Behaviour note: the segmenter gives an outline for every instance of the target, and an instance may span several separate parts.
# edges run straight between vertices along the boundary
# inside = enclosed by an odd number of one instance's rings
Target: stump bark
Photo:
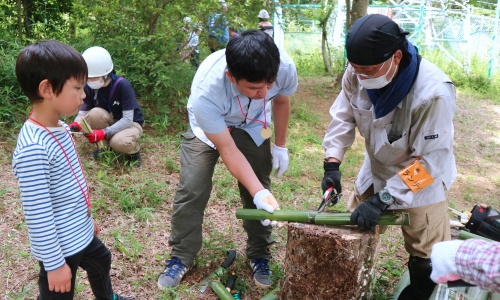
[[[288,223],[288,236],[284,269],[284,274],[280,289],[279,298],[288,300],[305,299],[370,299],[372,290],[376,259],[378,255],[378,248],[379,234],[371,232],[361,232],[354,228],[348,227],[326,226],[296,223]]]

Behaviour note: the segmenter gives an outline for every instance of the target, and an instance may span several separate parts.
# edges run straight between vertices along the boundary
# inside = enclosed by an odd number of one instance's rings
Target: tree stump
[[[370,299],[372,289],[374,282],[373,278],[378,250],[379,233],[361,232],[351,227],[326,226],[297,223],[288,223],[288,236],[283,278],[280,289],[279,298],[291,300],[302,299]]]

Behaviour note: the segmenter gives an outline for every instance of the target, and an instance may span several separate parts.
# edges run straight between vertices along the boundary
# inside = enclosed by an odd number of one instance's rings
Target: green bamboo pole
[[[463,240],[472,238],[485,240],[488,241],[493,242],[493,240],[487,238],[479,235],[474,234],[464,230],[461,230],[459,233],[458,239],[459,239]]]
[[[350,213],[320,213],[316,211],[279,210],[277,210],[272,214],[266,212],[266,211],[258,209],[236,209],[236,216],[238,219],[255,220],[264,220],[266,219],[278,221],[284,221],[304,223],[311,223],[321,225],[350,225]],[[381,216],[378,222],[379,225],[409,225],[410,222],[408,213],[392,212],[384,212]]]
[[[401,293],[410,283],[410,278],[409,271],[410,270],[406,269],[400,278],[400,279],[395,288],[392,294],[389,294],[388,300],[397,300],[399,297]]]
[[[279,291],[279,286],[277,287],[267,294],[265,295],[261,298],[258,300],[276,300],[278,299],[278,295],[277,294]]]
[[[212,289],[218,297],[219,299],[224,300],[234,300],[234,298],[232,295],[224,286],[220,281],[211,281],[209,284]]]

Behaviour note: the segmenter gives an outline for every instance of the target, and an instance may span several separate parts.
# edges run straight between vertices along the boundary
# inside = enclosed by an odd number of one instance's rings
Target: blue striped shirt
[[[34,257],[42,262],[46,271],[52,271],[61,267],[65,264],[64,258],[75,254],[83,250],[91,241],[94,235],[93,220],[87,216],[88,209],[80,184],[87,196],[87,184],[67,125],[61,121],[62,127],[54,127],[48,128],[57,139],[64,149],[78,180],[76,180],[63,151],[55,139],[42,127],[27,120],[21,129],[13,156],[12,169],[18,181],[20,189],[24,214],[27,225],[31,251]]]

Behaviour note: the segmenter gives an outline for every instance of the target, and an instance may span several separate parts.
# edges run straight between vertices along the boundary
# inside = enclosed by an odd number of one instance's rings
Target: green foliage
[[[488,65],[489,61],[476,55],[472,57],[471,62],[470,71],[466,72],[462,68],[445,56],[443,52],[436,50],[430,50],[428,51],[423,51],[422,56],[434,63],[451,79],[456,87],[467,93],[472,93],[481,98],[488,98],[492,99],[498,103],[500,103],[500,92],[499,94],[500,78],[498,75],[488,79]]]
[[[133,231],[134,233],[134,226],[131,226],[128,230],[128,232],[124,232],[123,228],[118,228],[114,233],[114,246],[128,258],[132,262],[137,262],[138,257],[142,254],[143,246],[137,240],[134,236]]]
[[[41,39],[56,39],[73,46],[81,52],[93,45],[103,46],[111,53],[116,72],[130,81],[145,112],[146,123],[154,124],[160,131],[185,129],[186,119],[185,105],[190,91],[190,85],[196,69],[180,61],[177,47],[188,37],[179,29],[186,25],[182,19],[188,15],[192,20],[191,24],[203,27],[200,43],[201,60],[209,54],[206,45],[206,21],[209,15],[220,10],[218,1],[200,1],[195,3],[181,0],[162,1],[148,0],[143,1],[131,0],[120,1],[116,0],[106,1],[102,0],[24,1],[19,7],[14,1],[0,0],[0,32],[5,33],[0,40],[0,124],[18,124],[24,121],[29,104],[23,95],[15,78],[14,66],[17,55],[25,45]],[[257,23],[257,13],[263,6],[272,12],[273,1],[245,0],[233,4],[228,0],[229,10],[226,15],[231,24],[238,24],[237,27],[254,28]]]
[[[3,126],[10,127],[21,120],[23,121],[27,115],[26,113],[28,110],[29,102],[26,97],[24,97],[15,76],[15,62],[18,55],[23,46],[18,43],[0,39],[0,119],[0,124]]]
[[[21,300],[35,297],[35,295],[29,292],[32,288],[31,287],[32,283],[30,283],[26,286],[23,286],[19,292],[18,293],[10,292],[8,294],[9,299],[17,300]]]
[[[302,76],[319,76],[328,75],[325,70],[325,66],[322,55],[321,48],[321,34],[287,33],[285,36],[285,45],[286,51],[293,60],[296,66],[298,74]],[[335,74],[343,73],[344,62],[343,53],[343,48],[333,48],[329,56],[332,63],[332,73]]]

